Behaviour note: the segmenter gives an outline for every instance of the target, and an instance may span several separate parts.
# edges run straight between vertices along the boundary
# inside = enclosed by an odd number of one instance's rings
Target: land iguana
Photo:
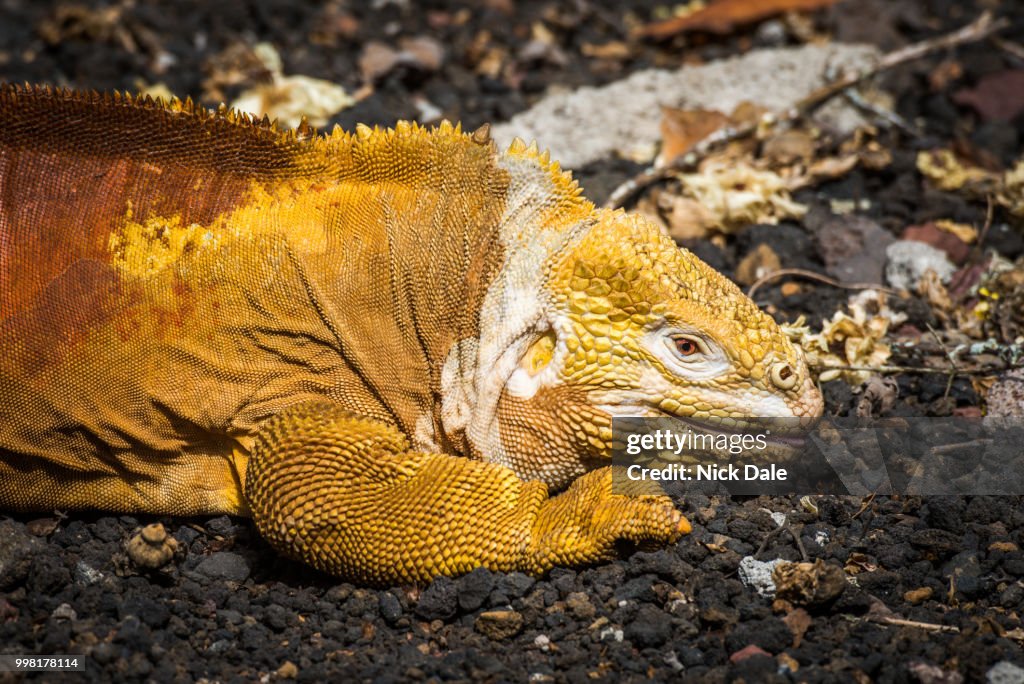
[[[328,572],[368,583],[419,580],[484,567],[533,573],[615,557],[618,542],[665,545],[690,530],[667,496],[628,496],[611,492],[611,419],[618,415],[680,416],[736,424],[751,416],[817,417],[823,403],[800,353],[772,320],[728,280],[639,216],[595,208],[556,162],[518,140],[500,154],[485,127],[468,134],[447,123],[430,129],[402,121],[393,128],[317,134],[304,125],[294,132],[223,109],[213,112],[187,102],[4,85],[0,98],[0,510],[93,509],[188,516],[202,514],[250,515],[273,548]]]

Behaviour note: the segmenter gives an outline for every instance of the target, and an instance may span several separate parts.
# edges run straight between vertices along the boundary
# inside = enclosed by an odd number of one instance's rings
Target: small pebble
[[[200,562],[195,569],[197,573],[211,580],[226,580],[239,583],[243,582],[249,577],[250,569],[248,562],[240,555],[232,552],[222,551],[211,554]]]
[[[152,569],[157,569],[167,564],[174,556],[178,548],[178,543],[173,537],[169,536],[161,523],[153,523],[143,528],[129,539],[126,545],[126,552],[130,560],[141,568]]]
[[[493,640],[501,640],[515,636],[522,629],[524,621],[521,614],[513,610],[495,610],[482,613],[476,618],[474,625],[477,631]]]

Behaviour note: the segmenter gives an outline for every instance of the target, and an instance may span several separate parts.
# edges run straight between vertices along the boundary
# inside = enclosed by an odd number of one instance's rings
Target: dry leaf
[[[1008,170],[1004,176],[1002,188],[997,197],[999,203],[1015,216],[1024,218],[1024,158],[1021,158],[1012,169]]]
[[[860,157],[856,154],[850,154],[843,157],[830,157],[814,161],[805,171],[787,179],[787,185],[790,190],[796,190],[828,180],[834,179],[844,176],[857,165]]]
[[[776,584],[776,595],[780,598],[789,601],[795,605],[818,606],[827,604],[843,593],[847,585],[846,577],[843,568],[834,563],[827,563],[820,558],[812,562],[799,563],[785,562],[776,565],[772,572],[772,578]]]
[[[663,194],[659,197],[659,206],[670,236],[676,240],[700,239],[707,237],[717,224],[715,216],[699,201],[686,197]]]
[[[998,174],[973,166],[965,166],[950,149],[940,149],[931,151],[923,151],[918,154],[916,162],[918,170],[930,180],[939,189],[947,191],[955,191],[963,189],[982,194],[989,192],[997,186],[1000,180]]]
[[[972,227],[945,221],[941,223],[959,227],[953,230],[940,226],[940,220],[919,225],[908,226],[901,235],[902,239],[922,242],[945,252],[951,261],[956,264],[964,264],[970,253],[970,249],[964,238],[972,240],[977,236]],[[965,227],[967,231],[960,230]]]
[[[29,521],[26,525],[26,531],[33,536],[41,537],[45,537],[53,533],[59,525],[59,520],[55,518],[42,518]]]
[[[952,98],[957,104],[968,105],[978,112],[984,121],[1011,121],[1024,111],[1024,70],[1017,69],[992,73],[982,77],[975,88],[958,90]]]
[[[993,196],[997,203],[1004,207],[1015,217],[1024,217],[1024,158],[1019,159],[1012,168],[1001,174],[971,165],[957,157],[953,151],[948,149],[919,152],[917,159],[918,170],[930,180],[937,188],[947,191],[961,191],[973,197],[982,197]]]
[[[693,146],[711,134],[730,124],[730,118],[721,112],[714,110],[685,110],[666,107],[662,107],[661,131],[662,137],[662,147],[658,165],[669,163],[690,151]]]
[[[602,59],[621,60],[628,59],[632,53],[627,44],[620,41],[612,41],[602,44],[583,43],[580,50],[584,56],[593,58]]]
[[[378,41],[367,41],[358,59],[358,65],[361,76],[365,82],[371,82],[387,74],[399,63],[399,53],[385,43]]]
[[[890,329],[906,320],[906,314],[893,312],[887,305],[885,293],[874,290],[865,290],[850,297],[848,304],[849,313],[841,311],[835,313],[831,320],[824,321],[821,333],[811,334],[802,317],[790,325],[782,326],[785,333],[804,350],[812,370],[817,371],[821,382],[841,379],[851,385],[860,385],[873,375],[870,370],[850,370],[842,367],[877,368],[884,365],[891,356],[891,348],[885,340]]]
[[[929,86],[933,92],[942,92],[952,82],[959,79],[963,76],[963,66],[958,62],[951,59],[947,59],[943,61],[928,74]]]
[[[792,647],[798,649],[804,635],[812,623],[811,617],[804,608],[796,608],[781,619],[788,627],[793,636]]]
[[[736,268],[735,275],[737,282],[748,287],[762,277],[781,268],[781,261],[775,251],[767,243],[760,243],[740,261]]]
[[[870,560],[870,557],[863,553],[855,552],[850,554],[844,568],[845,572],[849,575],[855,575],[864,572],[872,572],[877,570],[878,566]]]
[[[816,149],[815,142],[811,134],[802,129],[788,129],[768,139],[765,143],[763,149],[763,155],[774,164],[783,165],[790,165],[796,163],[807,163],[814,157]]]
[[[906,591],[903,596],[904,600],[915,605],[929,599],[933,593],[933,589],[930,587],[923,587]]]
[[[816,10],[833,4],[838,0],[719,0],[704,8],[683,16],[649,24],[638,31],[639,36],[661,40],[689,31],[703,31],[722,34],[730,33],[737,27],[788,12]]]
[[[808,209],[791,199],[786,181],[773,171],[756,169],[747,162],[721,157],[714,157],[704,161],[697,173],[678,175],[685,196],[695,200],[707,210],[713,218],[713,227],[723,233],[730,233],[750,224],[775,224],[784,219],[802,217]]]
[[[293,76],[283,76],[281,58],[275,48],[267,43],[261,43],[253,49],[271,75],[271,83],[258,85],[242,93],[230,106],[234,109],[278,120],[281,124],[293,128],[299,126],[304,116],[312,126],[324,126],[331,116],[354,103],[354,99],[341,87],[331,82],[299,75]]]
[[[972,226],[966,224],[958,223],[945,219],[934,221],[934,223],[937,228],[953,235],[964,243],[971,244],[976,241],[978,234],[976,229]]]

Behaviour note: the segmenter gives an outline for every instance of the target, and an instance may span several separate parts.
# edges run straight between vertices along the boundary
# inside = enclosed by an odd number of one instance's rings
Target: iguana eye
[[[683,335],[673,335],[671,338],[675,351],[678,356],[683,358],[692,357],[699,354],[705,353],[705,347],[699,338]]]

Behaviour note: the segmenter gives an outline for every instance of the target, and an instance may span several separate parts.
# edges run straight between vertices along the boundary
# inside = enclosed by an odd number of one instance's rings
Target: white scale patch
[[[481,310],[480,341],[462,340],[449,354],[442,372],[442,421],[445,432],[450,434],[464,430],[475,451],[491,462],[512,465],[501,443],[496,414],[501,393],[511,383],[510,391],[522,396],[532,396],[538,387],[514,377],[521,359],[539,334],[551,326],[545,319],[545,303],[541,289],[545,269],[552,256],[561,250],[586,227],[582,224],[558,230],[549,227],[539,230],[535,224],[553,196],[554,190],[547,172],[533,161],[502,155],[497,161],[511,176],[507,203],[499,238],[507,259],[486,294]]]

